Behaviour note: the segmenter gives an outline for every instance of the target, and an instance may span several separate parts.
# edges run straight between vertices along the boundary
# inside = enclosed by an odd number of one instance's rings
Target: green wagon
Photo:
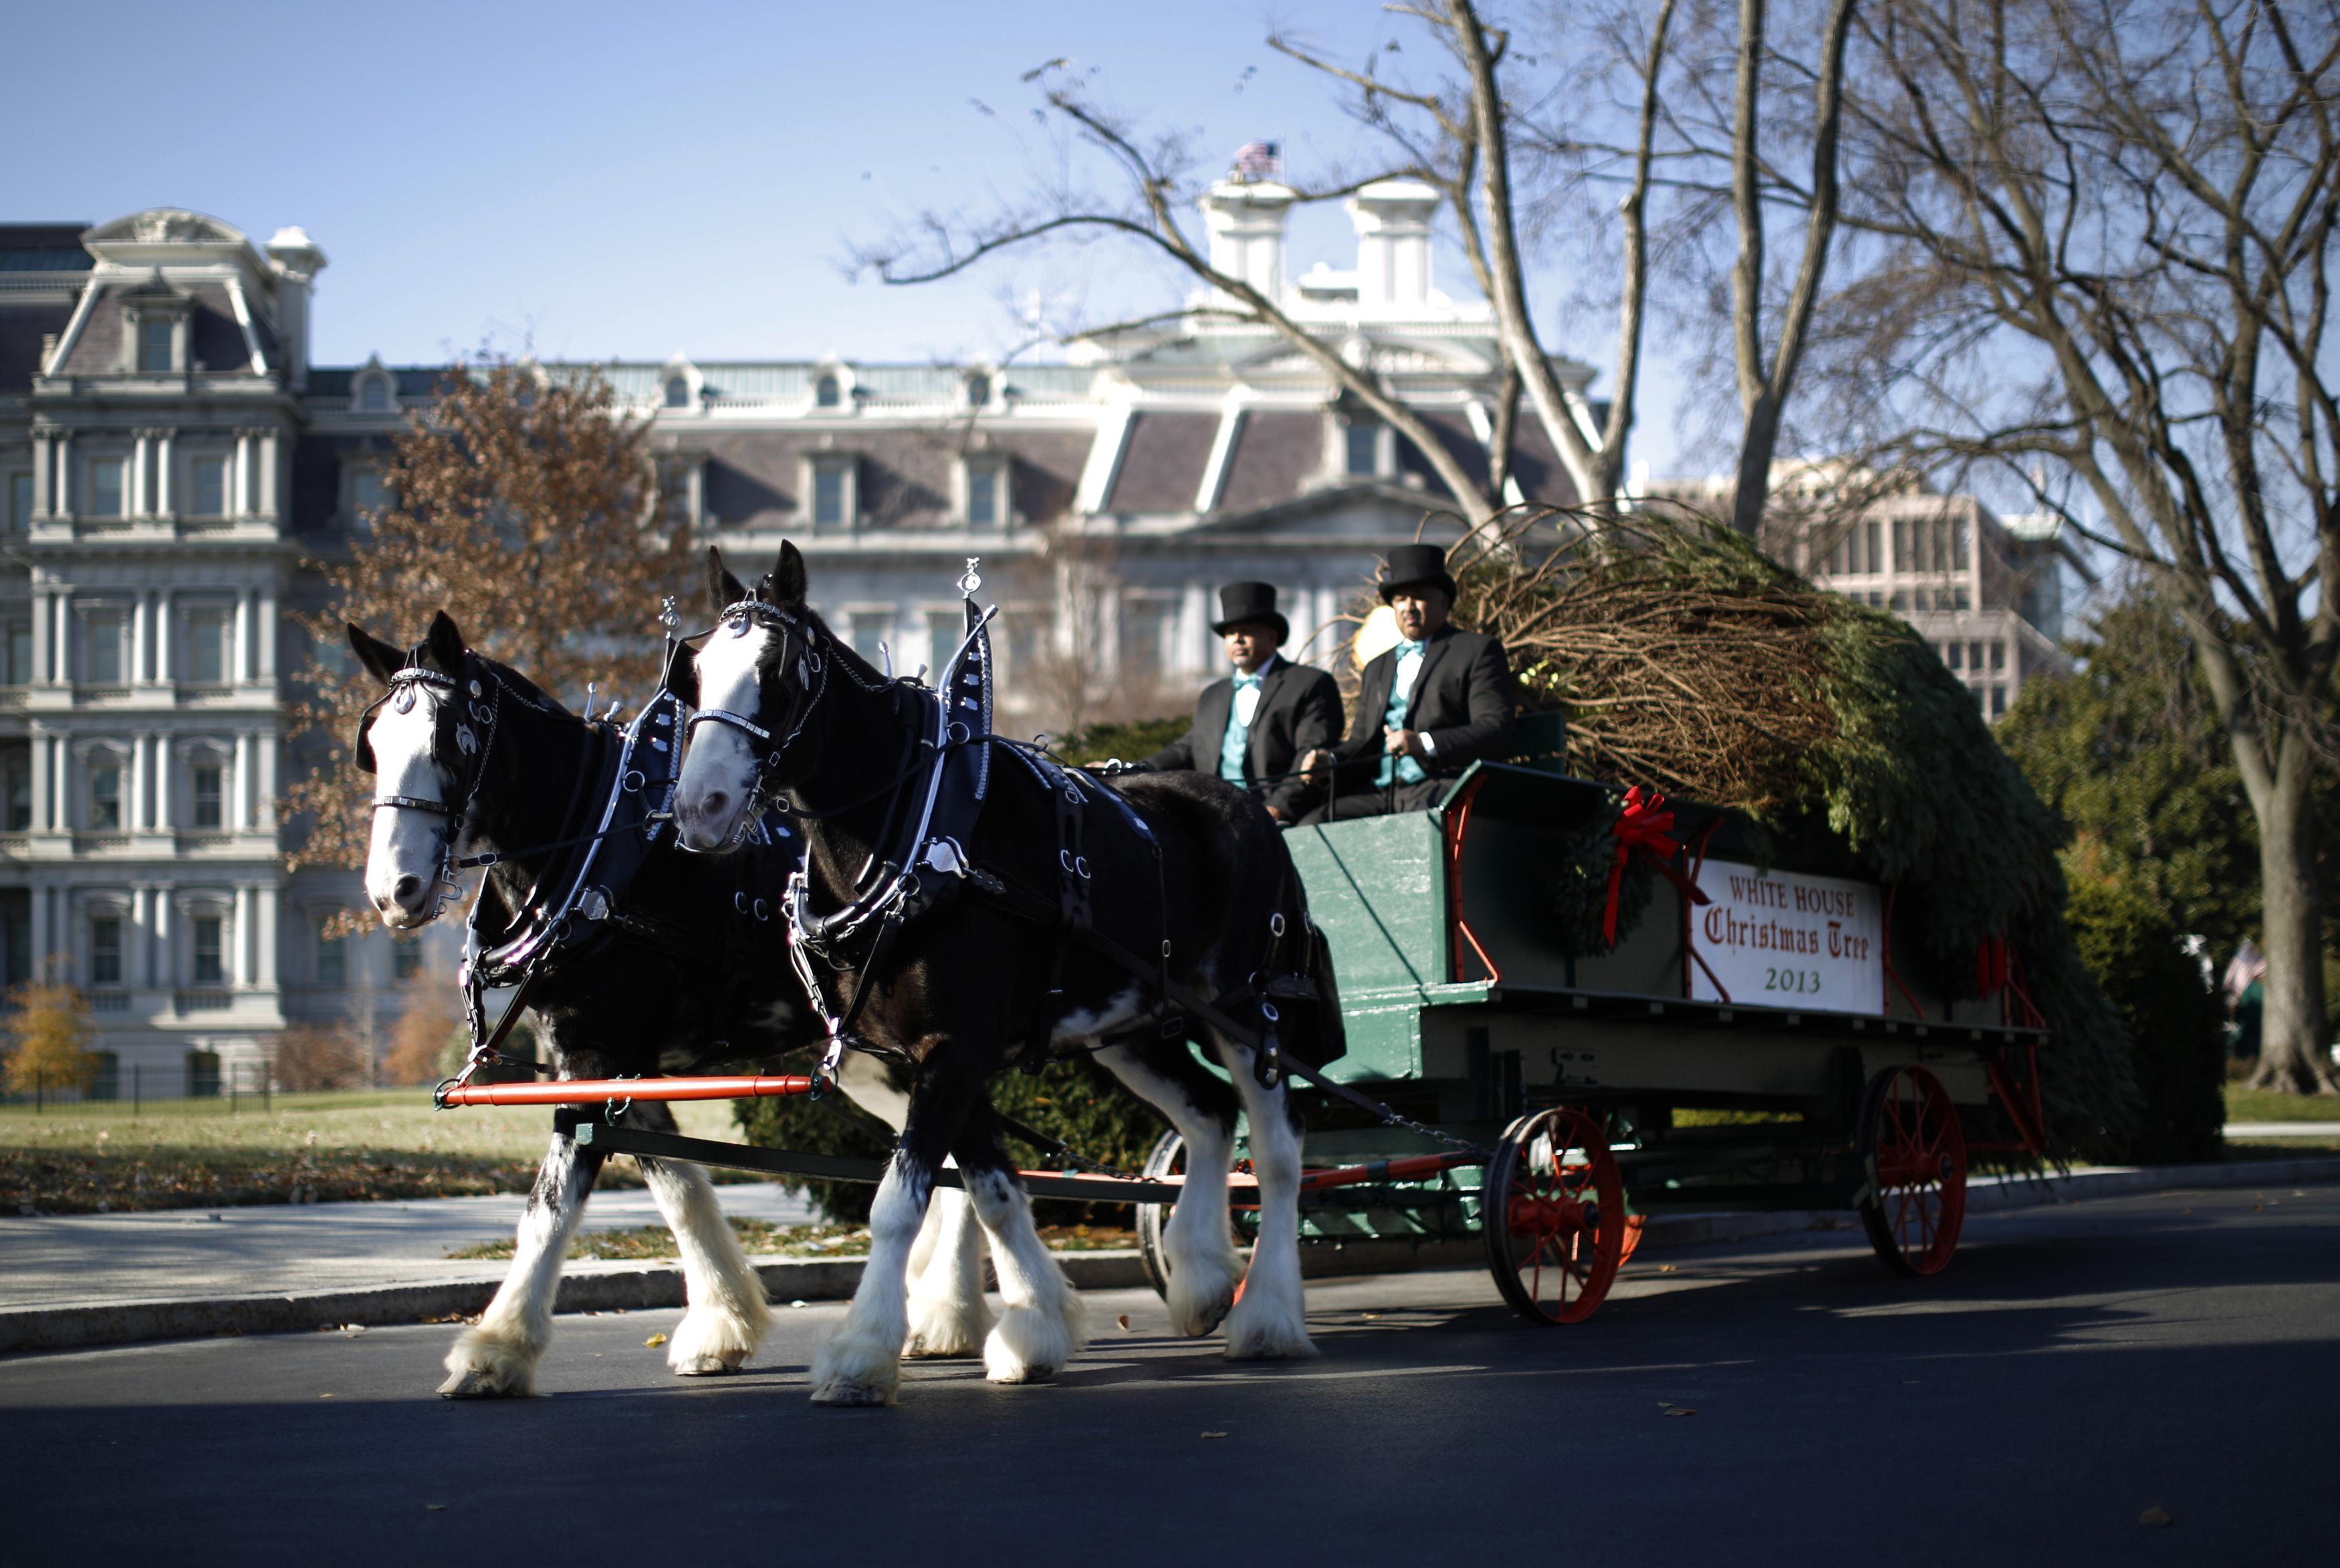
[[[1477,764],[1434,811],[1295,829],[1285,836],[1334,958],[1349,1048],[1324,1076],[1401,1111],[1419,1130],[1390,1126],[1295,1082],[1309,1116],[1303,1236],[1316,1246],[1482,1238],[1495,1277],[1515,1309],[1538,1322],[1575,1322],[1596,1309],[1649,1215],[1668,1210],[1854,1209],[1887,1265],[1919,1276],[1946,1267],[1958,1241],[1971,1155],[2042,1151],[2036,1054],[2046,1035],[2003,959],[1985,951],[1972,972],[1937,973],[1907,942],[1912,912],[1825,850],[1783,863],[1736,814],[1677,804],[1671,820],[1629,806],[1621,831],[1614,790],[1524,766]],[[1600,904],[1607,882],[1628,908],[1613,941],[1587,939],[1586,901]],[[1163,1206],[1145,1205],[1138,1225],[1157,1284]],[[1180,1152],[1174,1136],[1156,1149],[1146,1175],[1174,1175]],[[1621,833],[1640,846],[1600,863]]]

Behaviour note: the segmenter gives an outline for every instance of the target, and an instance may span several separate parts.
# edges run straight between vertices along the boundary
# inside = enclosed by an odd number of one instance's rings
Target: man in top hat
[[[1378,586],[1379,597],[1392,607],[1403,640],[1365,665],[1352,733],[1347,740],[1308,754],[1303,764],[1310,785],[1333,788],[1332,797],[1303,820],[1314,822],[1419,810],[1433,806],[1472,761],[1506,758],[1512,745],[1516,697],[1505,651],[1494,636],[1457,628],[1447,620],[1457,590],[1440,547],[1415,543],[1391,551]]]
[[[1234,673],[1203,689],[1189,732],[1138,765],[1151,769],[1207,771],[1261,796],[1270,814],[1281,823],[1294,821],[1306,809],[1308,791],[1295,772],[1298,757],[1338,739],[1343,710],[1336,685],[1329,673],[1283,659],[1278,650],[1289,636],[1289,623],[1275,608],[1275,588],[1265,582],[1228,583],[1220,589],[1221,615],[1212,627],[1222,637]]]

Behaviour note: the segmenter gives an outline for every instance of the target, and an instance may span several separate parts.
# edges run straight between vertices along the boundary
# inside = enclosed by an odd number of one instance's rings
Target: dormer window
[[[166,374],[174,370],[174,324],[168,318],[159,319],[149,317],[141,321],[138,330],[137,348],[138,369],[141,373]]]
[[[1005,496],[1006,473],[1004,459],[995,457],[978,457],[967,459],[964,474],[967,489],[966,520],[970,528],[993,528],[1002,524],[1007,509]]]
[[[391,388],[385,377],[374,376],[367,379],[361,386],[358,404],[360,411],[367,413],[386,413],[392,410]]]
[[[1380,454],[1381,426],[1375,422],[1364,419],[1353,419],[1344,426],[1344,473],[1351,478],[1373,478],[1381,473]]]
[[[689,383],[687,378],[679,374],[668,378],[664,384],[663,401],[664,408],[675,409],[688,409],[691,402]]]
[[[824,454],[813,459],[810,480],[812,520],[816,527],[842,527],[853,521],[857,506],[856,463],[848,454]]]
[[[842,401],[842,389],[838,378],[834,374],[822,374],[815,384],[815,404],[818,409],[834,409],[839,407]]]
[[[966,395],[968,407],[978,409],[986,407],[991,402],[993,390],[992,378],[987,372],[979,371],[969,374],[966,379]]]

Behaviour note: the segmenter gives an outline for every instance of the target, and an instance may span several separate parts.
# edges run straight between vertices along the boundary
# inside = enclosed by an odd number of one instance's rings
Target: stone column
[[[52,432],[45,428],[34,430],[32,437],[35,461],[33,512],[34,518],[45,518],[51,512],[54,501],[54,470],[55,454]]]
[[[147,596],[140,595],[134,597],[130,607],[131,658],[128,673],[128,684],[134,685],[144,684],[147,679],[148,616],[147,612]]]
[[[249,828],[252,824],[248,807],[251,793],[252,769],[252,751],[251,737],[248,733],[239,732],[235,738],[232,780],[233,799],[226,814],[227,825],[237,830]]]
[[[164,518],[171,518],[174,514],[175,501],[174,493],[174,429],[163,429],[157,433],[157,455],[156,514]]]
[[[54,640],[51,665],[54,684],[71,685],[74,675],[71,635],[72,609],[70,594],[57,591],[52,595],[51,622]]]
[[[258,442],[259,462],[257,511],[273,521],[277,515],[277,469],[279,443],[277,430],[269,429],[261,432]]]
[[[154,636],[155,651],[155,680],[166,685],[175,679],[173,627],[173,593],[167,587],[156,593]]]
[[[166,732],[156,736],[156,758],[154,824],[159,831],[174,830],[172,790],[174,764],[172,736]]]
[[[50,618],[53,613],[52,596],[45,589],[35,589],[31,597],[34,669],[31,676],[35,685],[47,685],[54,679],[53,660],[55,644],[50,626]]]
[[[122,821],[124,833],[134,833],[144,825],[143,819],[144,786],[146,764],[147,736],[134,735],[129,757],[126,778],[123,781],[127,797],[124,804]]]
[[[279,738],[274,732],[263,732],[256,738],[256,793],[258,800],[256,810],[257,825],[264,830],[273,829],[278,820],[274,808],[278,792]]]
[[[256,629],[257,678],[273,683],[276,676],[279,633],[278,602],[274,587],[263,587],[256,596]]]
[[[145,514],[148,431],[142,429],[134,432],[131,452],[126,467],[127,493],[124,498],[124,517],[125,520],[134,520]]]
[[[249,490],[248,432],[239,430],[234,433],[234,442],[230,461],[230,516],[239,519],[249,511]]]
[[[275,885],[263,885],[256,890],[257,915],[256,942],[257,959],[254,982],[263,988],[274,989],[278,983],[277,963],[279,890]]]
[[[28,758],[32,771],[32,828],[36,832],[49,827],[51,812],[51,768],[48,753],[52,738],[36,731],[32,738]],[[34,955],[36,960],[40,955],[36,949]]]
[[[55,516],[71,518],[74,508],[74,488],[72,482],[72,431],[59,430],[54,441],[56,456],[53,509]]]
[[[239,593],[235,602],[229,651],[229,666],[226,672],[230,685],[242,684],[249,676],[251,654],[251,617],[249,612],[249,595]]]

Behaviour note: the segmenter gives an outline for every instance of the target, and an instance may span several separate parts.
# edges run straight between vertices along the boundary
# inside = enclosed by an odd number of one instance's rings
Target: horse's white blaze
[[[1227,1174],[1232,1155],[1229,1134],[1217,1119],[1194,1105],[1177,1082],[1155,1073],[1125,1047],[1098,1050],[1096,1059],[1135,1093],[1164,1113],[1186,1145],[1185,1178],[1162,1238],[1168,1277],[1165,1301],[1175,1331],[1196,1337],[1208,1333],[1228,1314],[1242,1269],[1228,1220]]]
[[[714,849],[729,841],[751,794],[757,769],[746,735],[728,725],[710,722],[693,726],[679,774],[676,814],[683,837],[693,848]],[[727,626],[719,626],[695,656],[701,709],[725,710],[755,721],[761,695],[757,666],[773,632],[753,625],[746,634],[735,636]],[[707,805],[719,794],[720,806],[710,814]]]
[[[1250,1052],[1215,1035],[1220,1055],[1233,1079],[1248,1122],[1253,1163],[1260,1189],[1260,1229],[1241,1297],[1225,1321],[1227,1357],[1235,1359],[1308,1357],[1317,1354],[1307,1331],[1298,1241],[1297,1202],[1302,1170],[1300,1137],[1288,1119],[1285,1089],[1261,1090],[1253,1073]]]
[[[386,924],[396,930],[423,924],[433,905],[442,828],[452,828],[444,818],[424,811],[386,807],[372,812],[370,851],[364,883],[366,894]],[[392,701],[378,710],[369,738],[376,759],[375,796],[398,795],[439,803],[447,799],[446,778],[431,755],[437,697],[410,685],[416,698],[405,713]],[[400,882],[410,875],[420,880],[421,896],[402,901],[398,895]]]
[[[703,1169],[694,1164],[646,1159],[640,1162],[643,1178],[676,1239],[689,1307],[670,1338],[668,1360],[674,1372],[687,1376],[738,1371],[769,1328],[770,1314],[763,1282],[749,1263],[721,1211],[712,1185]]]
[[[1082,1303],[1036,1230],[1027,1196],[1002,1171],[983,1171],[967,1175],[967,1196],[993,1242],[993,1254],[1006,1311],[984,1345],[987,1376],[993,1382],[1014,1383],[1046,1380],[1062,1368],[1085,1340]]]

